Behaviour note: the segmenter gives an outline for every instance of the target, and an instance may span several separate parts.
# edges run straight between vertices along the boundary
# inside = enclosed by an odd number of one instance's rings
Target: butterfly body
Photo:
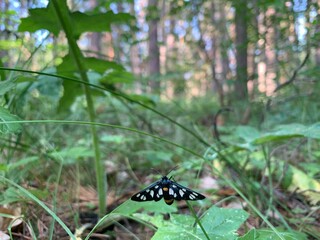
[[[161,179],[153,183],[149,186],[131,197],[131,200],[140,202],[145,201],[158,201],[163,198],[166,204],[170,205],[176,200],[192,200],[192,201],[204,199],[206,197],[201,194],[194,191],[177,183],[166,176],[163,176]]]

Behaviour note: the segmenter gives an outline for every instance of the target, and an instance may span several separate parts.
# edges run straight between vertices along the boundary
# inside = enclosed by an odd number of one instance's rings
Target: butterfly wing
[[[189,200],[193,201],[197,200],[201,200],[205,198],[205,196],[199,193],[181,185],[173,181],[172,182],[170,186],[169,192],[170,196],[171,194],[175,200]],[[171,189],[173,190],[170,190]]]
[[[153,183],[149,186],[141,191],[137,193],[131,197],[131,200],[140,202],[145,201],[158,201],[163,197],[163,193],[161,180],[159,180]]]

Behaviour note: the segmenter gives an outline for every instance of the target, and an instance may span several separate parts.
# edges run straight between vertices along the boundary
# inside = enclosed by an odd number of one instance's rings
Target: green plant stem
[[[207,239],[207,240],[211,240],[210,239],[205,230],[202,224],[201,223],[201,222],[198,217],[190,203],[187,201],[186,202],[188,206],[188,207],[192,213],[197,223],[201,229]]]
[[[81,77],[82,81],[89,83],[89,80],[87,74],[87,70],[84,63],[84,57],[81,52],[77,44],[73,31],[72,23],[69,12],[68,8],[66,5],[66,1],[53,0],[52,2],[56,13],[62,27],[66,34],[68,41],[70,49],[70,54],[73,58],[75,62]],[[101,217],[105,214],[106,210],[106,178],[104,168],[101,160],[101,156],[98,137],[96,127],[95,125],[91,125],[91,130],[92,140],[95,156],[95,168],[97,188],[99,197],[99,216]],[[95,122],[95,113],[94,106],[89,86],[87,85],[83,85],[85,95],[87,103],[87,109],[89,116],[90,122]]]

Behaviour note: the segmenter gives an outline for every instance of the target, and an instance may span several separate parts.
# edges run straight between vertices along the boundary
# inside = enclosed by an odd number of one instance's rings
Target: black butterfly
[[[192,201],[204,199],[205,196],[192,190],[177,183],[166,176],[163,176],[161,179],[153,183],[149,186],[131,197],[131,200],[140,202],[145,201],[153,201],[151,200],[158,201],[163,197],[166,204],[170,205],[176,200],[192,200]]]

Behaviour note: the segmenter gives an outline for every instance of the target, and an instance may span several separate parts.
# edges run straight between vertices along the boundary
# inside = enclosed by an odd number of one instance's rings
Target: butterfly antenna
[[[176,170],[179,166],[180,165],[177,165],[169,171],[167,175],[169,175],[172,171]]]
[[[161,174],[161,172],[154,168],[151,168],[151,170],[152,170],[158,174],[162,176],[164,174]]]

